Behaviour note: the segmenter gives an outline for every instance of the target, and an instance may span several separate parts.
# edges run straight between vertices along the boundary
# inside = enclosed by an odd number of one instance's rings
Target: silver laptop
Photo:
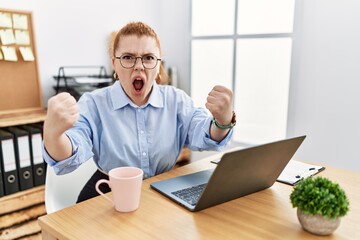
[[[153,182],[151,187],[178,203],[182,205],[191,211],[197,211],[238,198],[252,193],[266,189],[272,186],[289,161],[293,156],[305,138],[307,136],[301,136],[243,149],[226,153],[222,157],[215,169],[211,169],[169,179]]]

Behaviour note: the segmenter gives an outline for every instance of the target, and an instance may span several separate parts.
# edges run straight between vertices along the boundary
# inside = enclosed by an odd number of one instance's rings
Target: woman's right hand
[[[44,141],[44,145],[48,153],[54,160],[59,161],[67,158],[72,155],[72,145],[69,139],[65,134],[65,131],[72,127],[76,122],[80,115],[77,104],[75,98],[68,93],[64,92],[52,97],[48,101],[48,105],[47,114],[44,123],[43,133]]]
[[[74,125],[79,117],[79,112],[76,100],[73,96],[66,92],[62,92],[52,97],[48,101],[48,105],[46,118],[44,124],[44,132],[55,137],[62,135],[63,133]]]

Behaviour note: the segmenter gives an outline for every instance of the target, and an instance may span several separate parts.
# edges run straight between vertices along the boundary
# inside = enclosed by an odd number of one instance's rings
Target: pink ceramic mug
[[[120,212],[128,212],[136,210],[139,207],[143,174],[143,170],[139,168],[135,167],[118,167],[110,170],[109,175],[109,180],[102,179],[97,182],[95,187],[97,192],[107,199],[115,205],[115,209]],[[111,189],[112,193],[112,199],[105,195],[99,188],[100,184],[104,183],[108,184]]]

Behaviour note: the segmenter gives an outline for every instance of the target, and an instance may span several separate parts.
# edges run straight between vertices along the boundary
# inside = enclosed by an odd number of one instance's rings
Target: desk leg
[[[57,238],[56,238],[48,233],[49,232],[46,232],[42,230],[42,240],[57,240]]]

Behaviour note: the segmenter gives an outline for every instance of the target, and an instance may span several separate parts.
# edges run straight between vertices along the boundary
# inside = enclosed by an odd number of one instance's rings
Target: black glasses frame
[[[115,58],[119,60],[122,67],[126,69],[130,69],[134,67],[136,64],[138,58],[140,58],[142,64],[145,69],[154,69],[157,65],[159,63],[157,62],[162,60],[161,58],[157,58],[155,55],[149,54],[151,55],[146,55],[139,57],[133,57],[135,58],[134,61],[133,65],[130,67],[125,67],[122,62],[121,60],[124,55],[131,55],[129,54],[122,54],[121,56],[117,57],[115,55]],[[156,63],[155,63],[154,67],[151,68],[145,67],[143,58],[148,56],[151,56],[155,58],[156,59]]]

